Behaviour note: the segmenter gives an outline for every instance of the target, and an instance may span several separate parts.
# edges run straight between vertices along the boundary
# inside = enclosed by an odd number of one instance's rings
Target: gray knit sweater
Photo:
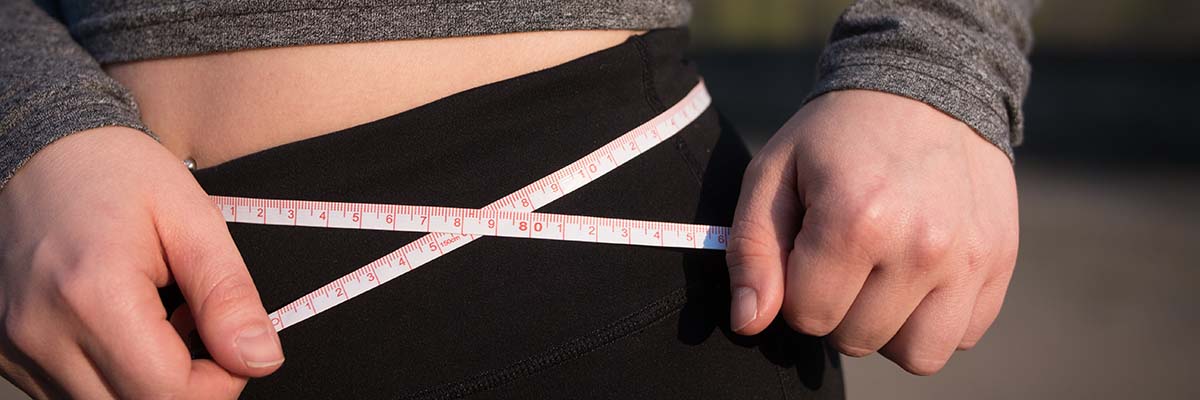
[[[253,48],[564,29],[651,29],[685,25],[692,10],[687,0],[346,0],[334,2],[315,0],[215,0],[211,1],[101,0],[0,0],[0,189],[27,159],[53,141],[74,132],[105,126],[126,126],[150,133],[140,120],[138,108],[129,92],[103,72],[101,64]],[[965,122],[984,137],[1011,155],[1011,146],[1020,140],[1022,128],[1021,105],[1031,72],[1025,57],[1031,46],[1029,22],[1036,0],[860,0],[842,14],[820,61],[820,74],[812,97],[833,90],[857,88],[879,90],[921,100]]]

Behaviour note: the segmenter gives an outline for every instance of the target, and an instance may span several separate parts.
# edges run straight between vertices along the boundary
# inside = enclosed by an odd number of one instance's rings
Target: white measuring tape
[[[280,331],[381,285],[483,236],[494,236],[701,249],[724,249],[728,235],[728,227],[539,213],[534,211],[590,183],[676,134],[696,119],[712,102],[702,81],[681,100],[664,112],[571,164],[481,209],[289,200],[280,200],[211,196],[227,222],[274,225],[423,232],[428,234],[292,302],[269,315],[276,330]]]
[[[453,234],[462,235],[489,236],[682,248],[724,250],[728,227],[557,214],[444,207],[291,200],[277,200],[219,196],[212,196],[213,202],[224,211],[226,221],[252,224]]]

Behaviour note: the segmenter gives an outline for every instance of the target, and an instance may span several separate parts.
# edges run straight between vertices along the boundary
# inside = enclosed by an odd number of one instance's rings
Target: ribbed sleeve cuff
[[[0,176],[0,190],[4,189],[9,181],[31,157],[56,140],[74,133],[96,128],[111,126],[124,126],[142,131],[156,140],[158,139],[125,104],[103,103],[89,103],[91,104],[74,105],[68,109],[64,109],[25,114],[38,116],[24,119],[4,128],[8,132],[0,136]]]
[[[838,57],[827,54],[822,61],[818,80],[805,102],[831,91],[858,89],[872,90],[894,94],[923,102],[965,123],[988,141],[998,147],[1013,159],[1013,141],[1020,137],[1020,123],[1011,123],[1001,93],[983,81],[945,66],[894,54],[857,54]]]

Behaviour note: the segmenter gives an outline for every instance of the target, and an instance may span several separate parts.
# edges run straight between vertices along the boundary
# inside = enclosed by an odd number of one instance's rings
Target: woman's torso
[[[484,399],[596,398],[841,399],[841,370],[820,339],[801,335],[780,324],[754,337],[739,336],[728,328],[729,288],[723,252],[506,238],[482,238],[280,332],[287,362],[270,376],[250,381],[242,395],[247,398]],[[209,193],[234,196],[478,208],[500,198],[584,156],[666,110],[697,85],[700,77],[683,55],[687,32],[667,29],[636,36],[619,45],[540,71],[455,94],[412,110],[322,136],[284,145],[194,172],[198,182]],[[750,158],[739,138],[709,108],[657,146],[638,145],[645,152],[538,211],[552,213],[723,225],[731,221],[742,173]],[[416,233],[231,224],[229,228],[267,309],[274,310],[422,236]],[[165,308],[183,306],[180,295]]]
[[[202,168],[252,153],[397,114],[471,88],[540,70],[616,45],[639,32],[620,30],[588,31],[546,31],[462,37],[271,48],[131,62],[107,66],[106,71],[130,90],[139,104],[143,121],[161,138],[164,145],[178,157],[193,159]]]

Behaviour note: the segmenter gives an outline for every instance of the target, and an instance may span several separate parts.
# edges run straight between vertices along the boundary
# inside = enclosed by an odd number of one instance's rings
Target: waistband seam
[[[524,378],[583,357],[633,335],[681,311],[688,301],[688,288],[684,287],[676,290],[654,302],[607,325],[535,355],[505,366],[487,371],[469,378],[421,391],[415,394],[401,397],[403,399],[441,399],[460,398],[481,392],[498,389]]]
[[[665,112],[668,108],[655,83],[654,65],[643,35],[638,35],[632,38],[634,46],[638,53],[642,66],[643,89],[647,103],[654,112],[660,114]],[[672,146],[687,166],[693,178],[697,184],[703,184],[703,168],[698,161],[689,152],[685,137],[691,127],[687,127],[672,139]],[[700,122],[698,118],[693,124]]]

